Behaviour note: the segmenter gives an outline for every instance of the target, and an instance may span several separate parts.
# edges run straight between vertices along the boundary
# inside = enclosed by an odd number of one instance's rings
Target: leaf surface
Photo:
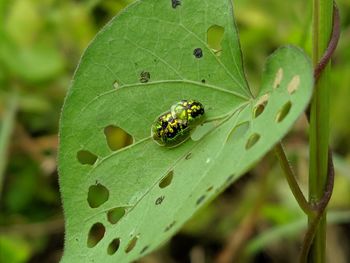
[[[253,165],[282,138],[305,108],[312,94],[312,70],[310,62],[301,51],[293,47],[282,47],[268,59],[263,75],[260,92],[256,99],[251,93],[243,73],[241,53],[234,21],[231,0],[183,0],[180,5],[173,5],[171,0],[144,0],[135,2],[108,24],[96,37],[86,51],[76,72],[72,85],[66,99],[61,119],[59,160],[60,182],[66,221],[66,238],[63,262],[130,262],[153,250],[170,238],[199,208],[212,199]],[[150,128],[156,117],[169,109],[172,104],[183,99],[195,99],[204,104],[206,111],[206,123],[196,128],[189,140],[175,148],[159,147],[150,137]],[[134,138],[134,144],[116,151],[110,150],[104,131],[110,125],[120,127]],[[212,46],[212,29],[218,29],[220,42]]]

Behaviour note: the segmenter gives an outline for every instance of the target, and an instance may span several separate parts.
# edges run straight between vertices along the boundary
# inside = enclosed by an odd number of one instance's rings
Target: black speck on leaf
[[[156,205],[160,205],[163,201],[165,197],[163,196],[162,196],[158,198],[157,199],[155,203]]]
[[[150,246],[146,246],[141,250],[140,254],[143,254],[149,247]]]
[[[194,48],[193,55],[197,58],[201,58],[203,55],[202,49],[200,48],[196,48],[195,50]]]
[[[190,151],[186,156],[185,159],[188,160],[191,158],[192,154]]]
[[[168,231],[175,225],[176,221],[174,221],[168,225],[165,229],[164,231],[167,232]]]
[[[171,0],[172,4],[172,6],[174,9],[178,6],[181,5],[181,0]]]
[[[201,82],[204,83],[207,81],[204,79],[202,79]]]
[[[204,200],[205,199],[205,195],[203,195],[199,198],[198,199],[196,203],[196,205],[197,205],[201,204]]]
[[[142,71],[140,75],[140,82],[143,83],[147,83],[150,79],[150,73],[146,71]]]

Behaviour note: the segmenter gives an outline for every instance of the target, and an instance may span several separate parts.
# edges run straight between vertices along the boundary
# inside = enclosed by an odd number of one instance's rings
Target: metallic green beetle
[[[176,103],[171,106],[170,110],[164,113],[158,117],[154,122],[151,129],[151,135],[155,142],[162,146],[169,147],[174,147],[179,145],[185,141],[189,138],[192,130],[204,121],[204,117],[205,112],[204,107],[199,101],[193,100],[182,100]]]

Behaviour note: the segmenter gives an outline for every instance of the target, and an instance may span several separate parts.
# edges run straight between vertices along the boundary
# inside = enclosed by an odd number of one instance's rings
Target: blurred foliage
[[[83,51],[94,36],[105,24],[132,0],[0,0],[0,138],[3,133],[9,111],[9,102],[15,93],[19,94],[18,102],[12,112],[16,114],[8,142],[0,145],[0,160],[7,168],[0,175],[3,184],[0,194],[0,262],[58,262],[63,248],[63,219],[56,168],[57,136],[60,110],[71,79]],[[289,258],[291,263],[296,258],[303,235],[302,221],[304,217],[288,188],[278,164],[272,154],[267,156],[246,176],[233,185],[211,204],[200,212],[161,250],[146,257],[142,262],[210,262],[229,251],[234,252],[233,257],[241,262],[285,262]],[[349,262],[350,230],[350,217],[346,212],[350,210],[350,108],[348,104],[350,97],[350,1],[338,0],[342,21],[342,37],[333,59],[331,97],[331,144],[336,154],[335,162],[337,174],[334,192],[329,211],[332,224],[329,228],[328,256],[335,262]],[[296,44],[311,54],[311,1],[295,0],[287,4],[279,0],[234,0],[235,14],[239,31],[246,71],[252,90],[257,90],[265,57],[282,44]],[[285,140],[287,150],[304,189],[306,189],[308,168],[307,142],[307,125],[304,118],[300,119]]]

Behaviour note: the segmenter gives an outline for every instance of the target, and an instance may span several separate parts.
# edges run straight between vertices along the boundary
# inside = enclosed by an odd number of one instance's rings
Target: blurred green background
[[[64,222],[60,198],[56,160],[60,111],[74,71],[84,50],[97,32],[132,0],[0,0],[0,262],[8,263],[33,262],[58,262],[62,254],[64,238]],[[303,236],[306,219],[294,200],[274,155],[270,153],[252,170],[196,215],[183,229],[158,251],[147,256],[138,262],[190,262],[194,263],[211,262],[295,262]],[[331,145],[335,152],[336,178],[334,193],[330,204],[327,249],[329,262],[350,262],[350,83],[350,0],[338,0],[342,21],[342,32],[341,39],[333,60],[331,95]],[[292,1],[270,0],[235,0],[234,4],[237,23],[240,36],[247,77],[251,86],[255,91],[259,85],[261,73],[266,57],[280,45],[295,44],[310,54],[311,46],[311,15],[312,1],[296,0]],[[308,155],[308,129],[305,118],[301,117],[285,140],[287,150],[303,189],[307,191]],[[114,136],[117,141],[126,140],[124,135],[119,133]]]

